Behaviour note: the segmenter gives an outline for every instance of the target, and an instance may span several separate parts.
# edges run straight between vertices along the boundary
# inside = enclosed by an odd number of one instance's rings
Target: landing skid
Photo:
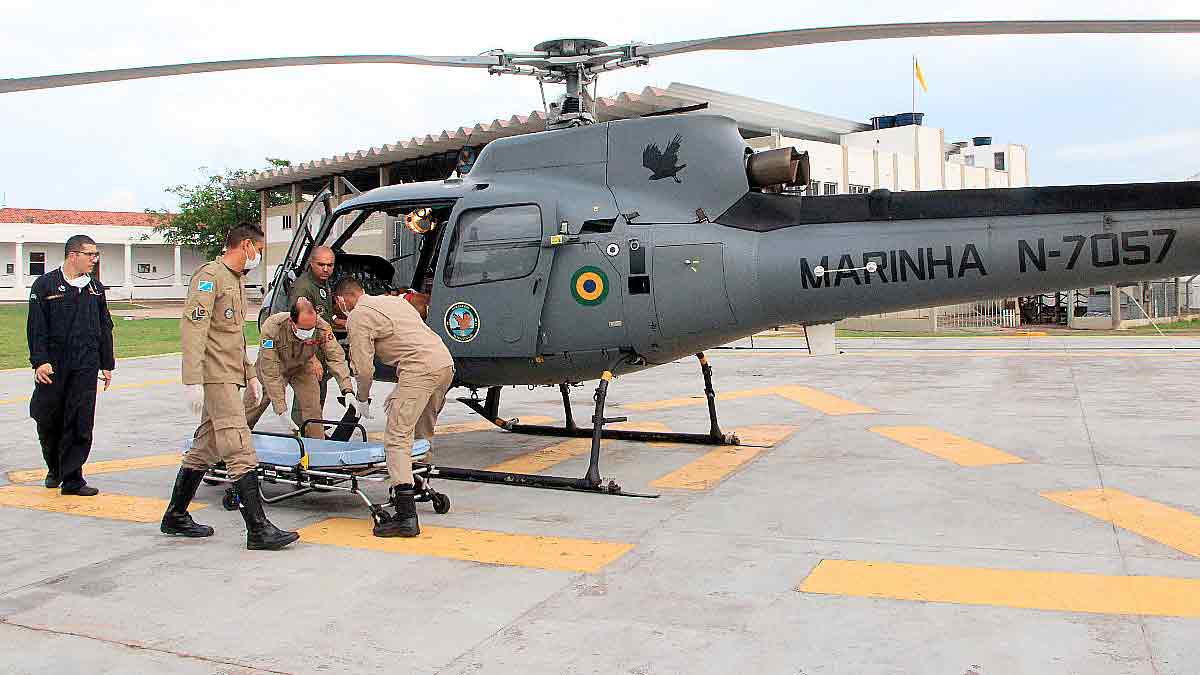
[[[715,403],[716,397],[712,382],[712,370],[703,352],[697,355],[701,365],[710,421],[709,433],[685,433],[601,428],[600,438],[617,440],[708,445],[739,445],[740,441],[736,435],[723,433],[718,422]],[[575,424],[568,386],[562,383],[559,388],[562,395],[565,415],[565,425],[561,427],[542,425],[532,425],[520,424],[518,419],[507,420],[499,417],[500,386],[489,388],[485,399],[463,397],[456,399],[499,428],[515,433],[570,438],[583,438],[595,436],[595,430],[591,427],[580,427]],[[627,417],[610,418],[605,422],[626,422]]]
[[[458,400],[499,428],[515,433],[576,438],[592,438],[588,469],[584,477],[579,478],[444,467],[432,467],[430,475],[444,479],[537,488],[587,492],[610,495],[647,498],[656,498],[660,495],[625,492],[614,480],[602,481],[599,469],[601,439],[608,439],[713,445],[737,445],[740,441],[734,434],[723,434],[717,420],[715,404],[716,396],[712,386],[712,370],[703,353],[696,355],[701,364],[710,419],[710,431],[706,434],[695,434],[649,431],[605,429],[606,424],[628,421],[626,417],[604,417],[607,392],[613,376],[609,370],[603,373],[594,396],[595,408],[590,429],[575,425],[567,384],[560,385],[565,415],[565,426],[521,425],[518,420],[506,420],[499,417],[500,387],[489,387],[485,400],[462,398]]]

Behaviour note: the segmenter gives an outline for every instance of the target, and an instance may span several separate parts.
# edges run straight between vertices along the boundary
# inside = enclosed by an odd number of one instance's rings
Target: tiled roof
[[[0,208],[0,223],[35,224],[107,225],[112,226],[153,227],[159,223],[155,216],[141,212],[66,210],[8,208]]]

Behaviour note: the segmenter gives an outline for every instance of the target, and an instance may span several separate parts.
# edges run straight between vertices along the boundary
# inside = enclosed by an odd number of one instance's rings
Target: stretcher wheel
[[[431,500],[435,513],[440,514],[444,514],[450,512],[451,504],[450,498],[446,495],[441,493],[435,493],[431,496]]]
[[[224,509],[228,511],[234,511],[238,510],[239,506],[237,497],[231,489],[225,492],[222,498],[221,503]]]

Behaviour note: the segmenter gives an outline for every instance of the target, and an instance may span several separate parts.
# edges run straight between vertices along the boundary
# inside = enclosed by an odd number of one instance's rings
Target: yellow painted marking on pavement
[[[881,426],[868,429],[873,432],[927,453],[963,466],[971,467],[1023,463],[1023,459],[987,445],[931,427],[923,426]]]
[[[491,465],[486,470],[499,472],[520,473],[538,473],[562,462],[589,452],[591,443],[590,439],[578,438],[565,441]]]
[[[313,543],[411,555],[436,557],[492,564],[578,572],[597,572],[632,549],[632,544],[592,540],[550,537],[444,527],[422,526],[420,536],[413,538],[379,538],[372,535],[372,520],[332,518],[300,529],[302,540]]]
[[[587,454],[591,447],[591,438],[575,438],[518,456],[490,466],[485,469],[491,471],[528,474],[541,472],[569,459]],[[626,429],[635,429],[666,432],[671,430],[666,425],[656,422],[643,422],[639,423],[628,422],[608,425],[605,428]],[[671,447],[676,444],[666,443],[650,443],[651,446],[662,447]],[[605,439],[602,444],[607,445],[613,441]]]
[[[135,383],[115,384],[109,387],[109,391],[140,388],[144,387],[157,385],[176,384],[181,381],[177,378],[161,379]],[[31,396],[25,396],[9,399],[0,399],[0,405],[26,402],[31,400]],[[102,383],[98,382],[98,386],[102,388]],[[100,393],[104,393],[102,389]]]
[[[158,523],[166,509],[168,502],[161,499],[103,493],[93,497],[65,496],[58,491],[40,487],[18,486],[0,487],[0,506],[30,509],[107,519],[149,523]],[[206,504],[192,502],[190,510],[205,508]]]
[[[777,444],[795,432],[796,427],[784,425],[758,425],[733,430],[743,445],[717,447],[698,459],[651,482],[651,486],[667,489],[700,490],[710,489],[738,468],[752,460],[763,451]]]
[[[1187,617],[1200,617],[1200,579],[1141,576],[1114,576],[1094,574],[1013,570],[846,560],[823,560],[797,588],[801,592],[819,594],[974,605],[986,605],[1030,609],[1103,614]]]
[[[179,465],[181,458],[181,453],[167,453],[165,454],[145,456],[125,459],[91,462],[84,465],[84,471],[85,475],[120,472],[141,469],[171,467]],[[13,483],[20,483],[42,481],[45,477],[46,469],[34,469],[16,470],[8,473],[8,480]]]
[[[1180,551],[1200,558],[1200,517],[1190,512],[1168,506],[1114,489],[1108,488],[1090,490],[1041,493],[1043,497],[1067,507],[1084,513]]]
[[[719,401],[728,401],[772,395],[776,395],[812,408],[829,415],[840,415],[874,413],[874,409],[858,404],[810,387],[795,385],[784,385],[747,390],[720,393],[716,394]],[[693,396],[641,403],[621,404],[622,408],[640,411],[657,410],[706,404],[706,398],[702,396]]]

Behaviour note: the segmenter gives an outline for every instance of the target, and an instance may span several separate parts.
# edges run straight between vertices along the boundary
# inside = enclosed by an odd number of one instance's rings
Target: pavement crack
[[[6,618],[0,618],[0,625],[10,626],[35,632],[61,636],[74,637],[127,648],[132,650],[143,651],[173,656],[178,658],[197,661],[209,664],[234,667],[257,673],[268,673],[278,675],[293,675],[289,672],[265,669],[230,660],[223,659],[153,647],[137,643],[101,637],[73,631],[59,630],[44,626],[40,626],[16,622]]]
[[[1091,454],[1096,473],[1098,484],[1102,492],[1106,490],[1106,486],[1100,460],[1097,453],[1094,439],[1088,421],[1086,408],[1078,386],[1075,370],[1075,364],[1068,361],[1066,368],[1072,390],[1079,407],[1080,417],[1086,436],[1088,447]],[[1121,545],[1119,528],[1106,500],[1105,507],[1109,512],[1108,517],[1123,575],[1130,576],[1130,571],[1127,558]],[[1161,672],[1153,648],[1146,621],[1144,617],[1138,616],[1136,620],[1139,627],[1151,669],[1157,675]]]

